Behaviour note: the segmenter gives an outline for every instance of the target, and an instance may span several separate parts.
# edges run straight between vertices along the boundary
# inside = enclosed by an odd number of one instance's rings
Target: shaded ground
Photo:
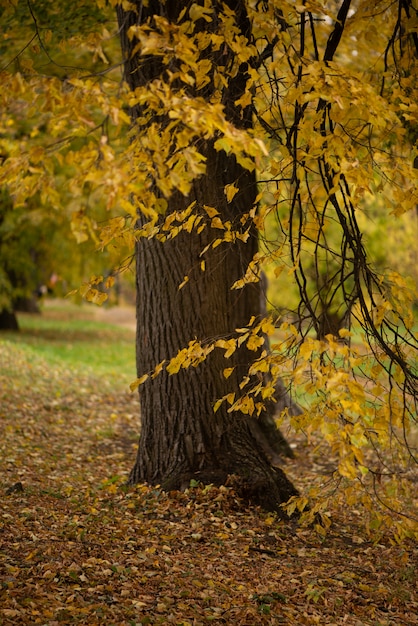
[[[324,538],[313,531],[286,524],[259,510],[247,510],[230,489],[192,488],[186,493],[165,494],[147,487],[125,488],[125,482],[134,461],[138,431],[138,401],[127,389],[115,388],[109,380],[66,368],[47,366],[41,357],[29,357],[18,345],[0,340],[0,625],[35,624],[54,626],[59,624],[108,625],[155,624],[238,624],[252,626],[260,624],[382,625],[393,626],[418,624],[418,601],[416,593],[417,546],[411,543],[400,547],[383,535],[375,544],[362,525],[361,511],[336,509],[329,533]],[[325,480],[332,468],[332,459],[324,459],[301,439],[296,442],[296,460],[286,464],[286,470],[298,487]]]

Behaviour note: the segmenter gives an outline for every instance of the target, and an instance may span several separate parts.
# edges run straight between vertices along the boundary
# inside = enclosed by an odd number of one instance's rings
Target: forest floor
[[[135,458],[139,424],[137,395],[130,393],[125,380],[87,366],[77,367],[43,352],[32,340],[35,333],[58,345],[60,340],[49,327],[41,332],[28,328],[19,338],[10,334],[0,335],[0,625],[41,624],[124,625],[151,624],[202,625],[210,623],[253,626],[273,624],[296,625],[398,626],[418,624],[417,570],[418,550],[413,542],[395,543],[389,535],[376,538],[367,533],[360,510],[338,507],[332,513],[332,524],[326,535],[277,520],[273,515],[243,505],[231,489],[209,487],[168,494],[147,486],[127,487],[125,483]],[[298,487],[326,478],[332,464],[301,439],[294,440],[296,459],[285,462],[285,470]],[[96,326],[89,321],[90,340],[96,332],[98,360],[112,341],[121,349],[135,342],[132,321],[127,321],[127,312],[102,312]],[[87,349],[87,331],[74,331],[65,345],[67,352]]]

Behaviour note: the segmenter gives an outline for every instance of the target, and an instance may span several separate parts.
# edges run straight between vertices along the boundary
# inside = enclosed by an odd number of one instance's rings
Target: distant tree
[[[0,199],[0,329],[9,330],[19,330],[16,311],[39,312],[37,291],[45,278],[45,270],[43,264],[45,261],[48,269],[47,250],[42,242],[45,234],[35,224],[31,224],[30,216],[27,211],[14,210],[12,199],[4,191]]]
[[[101,238],[96,234],[98,222],[108,226],[109,212],[106,207],[110,196],[102,194],[89,183],[79,185],[75,182],[78,168],[71,147],[80,153],[89,149],[88,133],[97,126],[100,131],[107,125],[107,117],[99,107],[80,106],[80,95],[68,81],[80,72],[87,73],[89,69],[107,66],[108,61],[95,34],[97,28],[103,28],[110,15],[89,2],[65,3],[58,10],[51,0],[36,2],[0,3],[0,9],[3,37],[0,46],[3,88],[0,140],[0,306],[0,328],[18,328],[16,311],[24,309],[34,311],[37,307],[37,293],[51,293],[50,277],[54,275],[59,278],[53,293],[63,295],[84,283],[84,294],[93,297],[95,293],[87,285],[92,275],[99,277],[111,273],[118,261],[110,248],[103,254],[96,254]],[[95,160],[98,156],[94,148],[91,158]],[[69,112],[71,121],[68,128]]]

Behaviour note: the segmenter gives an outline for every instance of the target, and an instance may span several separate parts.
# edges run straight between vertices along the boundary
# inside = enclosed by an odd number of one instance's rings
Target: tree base
[[[0,330],[13,331],[18,331],[19,327],[17,319],[15,313],[8,310],[2,310],[0,313]]]
[[[299,495],[298,491],[287,478],[283,472],[272,467],[269,476],[264,478],[257,476],[244,476],[236,474],[229,474],[223,470],[205,470],[192,473],[185,473],[167,478],[160,486],[165,491],[184,491],[196,483],[207,485],[211,484],[217,487],[224,486],[231,487],[242,501],[251,506],[259,506],[266,511],[277,513],[281,519],[288,520],[288,516],[282,505],[286,503],[291,497]],[[128,483],[133,484],[137,482],[131,477]]]
[[[207,484],[232,486],[239,497],[250,505],[260,506],[265,510],[275,512],[284,519],[288,518],[283,506],[291,497],[299,495],[298,491],[280,467],[273,466],[262,440],[256,434],[257,420],[241,418],[236,421],[233,428],[226,434],[219,448],[206,456],[207,465],[197,469],[190,467],[184,458],[178,457],[173,469],[165,474],[156,475],[141,456],[141,447],[129,480],[130,484],[141,483],[158,484],[167,491],[188,489],[192,480]]]
[[[14,304],[14,309],[18,312],[36,314],[40,314],[41,312],[38,301],[35,297],[31,297],[23,298],[23,297],[17,299]]]

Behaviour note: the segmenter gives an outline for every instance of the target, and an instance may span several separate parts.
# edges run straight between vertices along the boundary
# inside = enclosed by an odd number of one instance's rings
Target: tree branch
[[[345,23],[351,3],[351,0],[344,0],[339,10],[335,24],[334,29],[329,37],[324,55],[324,62],[327,63],[333,60],[334,55],[340,42],[344,29]]]

